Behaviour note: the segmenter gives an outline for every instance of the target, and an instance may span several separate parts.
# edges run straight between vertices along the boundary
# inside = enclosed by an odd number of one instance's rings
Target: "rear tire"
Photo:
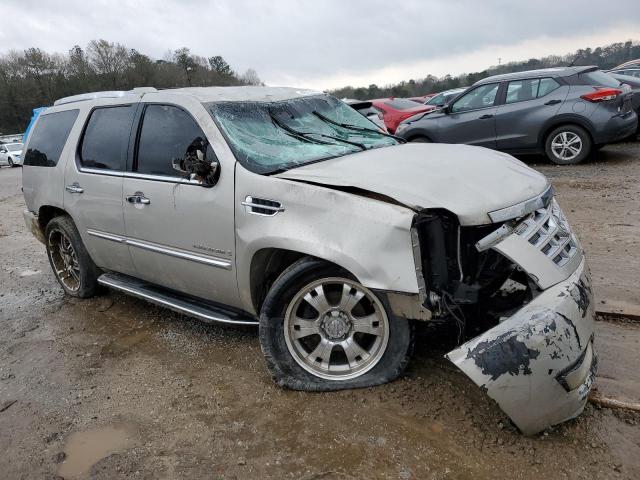
[[[259,335],[261,347],[274,380],[279,386],[296,390],[313,391],[330,391],[374,386],[394,380],[400,376],[409,362],[413,349],[413,326],[408,320],[392,316],[385,297],[374,293],[364,287],[347,271],[329,263],[306,256],[292,265],[278,277],[268,293],[261,310]]]
[[[66,294],[80,298],[88,298],[94,296],[98,286],[97,278],[101,272],[90,257],[72,220],[69,216],[63,215],[54,218],[48,223],[45,232],[45,237],[47,253],[53,272]]]
[[[580,163],[587,158],[592,151],[593,147],[591,138],[585,129],[576,125],[563,125],[550,132],[545,141],[545,152],[549,160],[558,165],[571,165]]]

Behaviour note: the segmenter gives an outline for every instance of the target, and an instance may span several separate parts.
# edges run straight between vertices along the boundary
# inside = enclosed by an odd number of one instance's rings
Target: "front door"
[[[143,106],[134,155],[123,183],[124,219],[128,245],[138,277],[153,283],[187,294],[231,305],[239,304],[235,273],[234,188],[234,171],[222,168],[216,185],[207,185],[186,178],[172,167],[174,160],[184,158],[190,146],[208,138],[194,118],[211,119],[201,105],[193,106],[195,112],[170,104],[150,103]],[[215,153],[208,140],[207,159],[214,159]]]
[[[461,143],[491,148],[495,148],[496,142],[495,116],[497,109],[495,104],[500,83],[477,86],[465,94],[453,103],[445,115],[438,119],[440,126],[439,130],[440,134],[439,142],[446,143]]]
[[[123,214],[123,178],[131,129],[138,103],[95,108],[90,112],[78,147],[73,157],[66,163],[65,178],[64,206],[73,218],[85,245],[93,261],[103,269],[129,274],[134,274],[131,258],[124,240],[125,236]]]

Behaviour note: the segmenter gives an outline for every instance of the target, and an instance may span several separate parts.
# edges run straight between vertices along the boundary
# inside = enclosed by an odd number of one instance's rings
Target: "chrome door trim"
[[[189,185],[206,186],[201,182],[197,180],[173,176],[165,176],[149,174],[142,174],[135,172],[128,172],[94,168],[86,167],[78,167],[78,172],[98,175],[102,175],[135,179],[157,181],[168,183],[177,183]]]
[[[232,269],[232,263],[226,260],[214,257],[196,254],[183,250],[133,238],[120,236],[88,228],[87,233],[92,236],[115,242],[124,243],[130,246],[190,261],[228,270]]]
[[[77,170],[82,173],[86,173],[102,175],[118,177],[123,177],[125,172],[114,170],[102,169],[85,167],[81,167]]]
[[[126,243],[126,238],[124,237],[93,229],[87,229],[87,233],[92,236],[112,241],[119,243]]]

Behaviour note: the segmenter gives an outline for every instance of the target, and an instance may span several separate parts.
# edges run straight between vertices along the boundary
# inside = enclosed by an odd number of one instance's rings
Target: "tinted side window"
[[[184,158],[188,148],[198,139],[205,139],[205,135],[190,115],[178,107],[165,105],[152,105],[146,107],[139,140],[137,159],[137,172],[147,174],[171,176],[181,176],[172,167],[173,158]]]
[[[513,103],[531,100],[536,98],[540,80],[538,79],[524,79],[526,80],[511,81],[508,85],[507,90],[506,103]]]
[[[544,96],[560,87],[560,84],[555,80],[551,78],[541,78],[538,89],[537,98],[543,97]]]
[[[75,109],[54,113],[41,115],[34,129],[30,135],[28,149],[24,157],[24,165],[31,166],[53,167],[57,165],[58,160],[80,110]]]
[[[112,170],[123,170],[126,158],[129,139],[135,108],[131,105],[123,106],[99,108],[92,112],[87,124],[84,134],[80,154],[80,164],[85,167]]]
[[[464,111],[477,109],[491,106],[494,104],[499,85],[500,84],[489,84],[480,86],[463,95],[460,99],[456,100],[452,107],[452,112],[456,113]]]

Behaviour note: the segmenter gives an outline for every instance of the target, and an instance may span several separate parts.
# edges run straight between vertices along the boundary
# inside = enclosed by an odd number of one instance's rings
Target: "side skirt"
[[[226,307],[157,286],[136,278],[112,272],[108,272],[101,275],[98,279],[98,283],[107,287],[126,293],[191,317],[195,317],[206,323],[211,323],[237,325],[258,325],[257,319],[248,313]]]

